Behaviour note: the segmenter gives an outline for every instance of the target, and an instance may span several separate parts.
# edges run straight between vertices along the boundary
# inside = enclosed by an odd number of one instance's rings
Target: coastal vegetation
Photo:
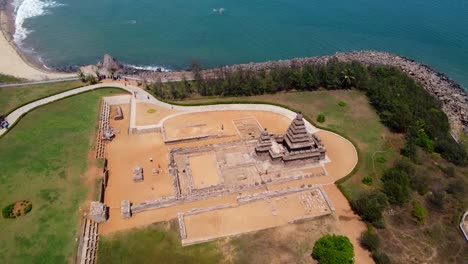
[[[5,115],[8,113],[21,106],[36,100],[69,90],[83,86],[83,84],[79,81],[65,81],[67,82],[62,82],[30,85],[9,87],[0,88],[0,115]]]
[[[86,171],[88,164],[88,152],[91,146],[90,142],[95,140],[94,134],[96,129],[98,104],[102,96],[119,93],[118,89],[100,89],[71,97],[40,107],[29,113],[17,124],[15,128],[0,139],[0,169],[3,173],[0,177],[0,184],[2,188],[0,195],[0,201],[21,201],[25,193],[34,204],[29,214],[35,217],[21,217],[14,221],[7,219],[0,219],[0,223],[2,227],[0,263],[67,263],[73,258],[76,249],[75,238],[80,217],[78,212],[87,192],[82,176]]]
[[[189,105],[227,103],[266,103],[278,105],[294,110],[302,110],[305,117],[311,122],[318,113],[324,113],[327,117],[326,122],[320,123],[320,127],[343,134],[357,146],[360,157],[360,163],[353,176],[339,182],[339,186],[350,201],[354,209],[362,218],[378,228],[375,232],[376,236],[384,238],[382,248],[373,251],[373,257],[379,263],[389,263],[391,257],[397,262],[404,262],[414,256],[414,250],[427,248],[417,256],[422,260],[429,258],[442,260],[450,256],[450,261],[455,262],[466,257],[462,250],[463,246],[456,227],[460,215],[468,199],[461,194],[467,189],[466,147],[460,145],[451,137],[447,118],[440,108],[440,104],[418,84],[395,68],[384,66],[373,66],[365,67],[356,63],[346,64],[333,61],[330,69],[316,66],[319,85],[311,87],[296,85],[307,78],[294,79],[294,72],[304,76],[304,69],[288,69],[275,70],[290,72],[279,79],[269,78],[282,74],[261,72],[257,75],[248,71],[224,73],[213,80],[204,79],[167,85],[158,83],[148,88],[164,98],[187,98],[174,103]],[[258,90],[242,83],[273,79],[276,87],[285,87],[275,90]],[[341,67],[351,67],[355,78],[351,89],[340,77]],[[220,93],[215,84],[245,87],[238,90],[230,89],[228,93]],[[184,89],[189,92],[187,96],[177,96]],[[425,225],[420,225],[423,218],[432,220]],[[431,251],[440,253],[429,256],[423,252]],[[339,101],[348,102],[346,107],[339,106]],[[373,184],[369,186],[360,182],[369,182],[371,176]],[[398,235],[405,229],[406,236]],[[434,244],[436,238],[443,243]],[[379,128],[383,123],[388,129]],[[422,220],[414,221],[415,215]],[[212,84],[201,89],[208,82]],[[257,93],[261,95],[245,96]],[[313,90],[312,92],[297,90]],[[462,140],[467,136],[461,135]]]

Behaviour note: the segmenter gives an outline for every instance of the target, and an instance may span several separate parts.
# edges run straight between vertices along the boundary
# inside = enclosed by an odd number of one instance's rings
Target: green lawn
[[[106,236],[100,236],[98,255],[98,263],[137,263],[141,264],[146,263],[153,263],[176,264],[182,263],[187,264],[191,263],[198,264],[220,263],[223,258],[216,241],[192,246],[182,247],[178,234],[178,227],[174,221],[166,224],[155,224],[147,227],[124,232],[120,232]]]
[[[94,139],[98,116],[98,107],[101,96],[123,92],[116,89],[100,89],[71,97],[36,109],[26,115],[10,132],[0,139],[0,185],[2,189],[0,195],[1,207],[19,200],[30,200],[33,204],[33,209],[28,215],[15,219],[0,219],[0,224],[2,232],[0,238],[0,263],[66,263],[73,259],[76,249],[77,227],[80,221],[78,209],[83,201],[88,190],[83,187],[80,176],[87,170],[87,154]],[[71,86],[61,87],[65,89]]]
[[[360,151],[360,165],[359,169],[354,176],[343,184],[348,195],[353,196],[358,192],[370,188],[361,183],[361,179],[367,175],[373,177],[375,182],[379,185],[379,178],[384,168],[389,166],[399,155],[398,150],[402,141],[402,136],[391,133],[379,120],[379,118],[375,111],[371,106],[365,94],[359,91],[351,90],[324,90],[322,91],[281,93],[247,97],[207,98],[203,98],[181,101],[177,101],[178,104],[201,104],[215,102],[260,102],[280,104],[296,110],[302,111],[304,115],[315,122],[317,115],[324,114],[326,118],[325,122],[320,124],[323,128],[335,131],[347,137],[352,140]],[[344,101],[347,105],[343,107],[338,104]]]
[[[66,81],[68,82],[63,82],[44,84],[31,85],[16,87],[10,87],[0,88],[0,114],[6,114],[11,111],[27,103],[55,94],[75,88],[80,87],[84,85],[81,81]]]

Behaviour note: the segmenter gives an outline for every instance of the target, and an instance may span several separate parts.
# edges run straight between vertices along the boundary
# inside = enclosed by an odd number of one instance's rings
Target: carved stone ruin
[[[131,205],[129,200],[122,200],[121,203],[121,216],[123,219],[130,218],[131,216]]]
[[[112,140],[115,136],[115,134],[113,130],[110,126],[108,126],[104,128],[102,135],[102,139],[105,140]]]
[[[309,134],[306,129],[302,114],[298,113],[296,117],[292,122],[287,131],[284,135],[277,136],[273,138],[269,135],[266,129],[262,133],[255,148],[257,155],[261,157],[268,157],[273,161],[282,161],[286,163],[308,160],[317,162],[325,158],[325,154],[326,150],[318,136]]]
[[[90,211],[88,217],[89,219],[94,221],[98,223],[102,223],[106,221],[107,221],[108,216],[107,211],[107,206],[103,203],[96,201],[92,201],[90,207]]]
[[[116,112],[117,111],[116,115],[114,116],[114,120],[123,120],[124,116],[123,117],[123,112],[121,106],[117,106]]]
[[[135,166],[133,169],[133,179],[136,183],[137,182],[143,181],[143,168],[139,166]]]

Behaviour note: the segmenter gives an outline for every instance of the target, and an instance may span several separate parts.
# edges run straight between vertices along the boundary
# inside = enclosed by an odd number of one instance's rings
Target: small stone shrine
[[[107,221],[108,216],[107,211],[107,206],[103,203],[96,201],[92,201],[90,207],[90,211],[88,217],[89,219],[94,221],[98,223],[102,223],[106,221]]]

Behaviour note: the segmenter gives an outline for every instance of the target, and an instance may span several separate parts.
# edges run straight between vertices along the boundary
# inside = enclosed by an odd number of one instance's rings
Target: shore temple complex
[[[79,263],[94,263],[99,235],[158,222],[174,220],[178,223],[181,244],[185,246],[299,222],[335,213],[335,208],[328,196],[325,184],[332,183],[350,172],[358,160],[355,150],[350,142],[336,134],[318,129],[306,121],[301,113],[295,113],[280,107],[243,105],[229,106],[207,106],[206,109],[172,106],[148,99],[147,95],[139,91],[136,95],[122,95],[106,97],[102,99],[96,157],[105,159],[98,201],[93,202],[84,220],[79,250]],[[103,136],[107,130],[115,131],[115,136],[109,139]],[[120,118],[109,118],[116,115]]]

